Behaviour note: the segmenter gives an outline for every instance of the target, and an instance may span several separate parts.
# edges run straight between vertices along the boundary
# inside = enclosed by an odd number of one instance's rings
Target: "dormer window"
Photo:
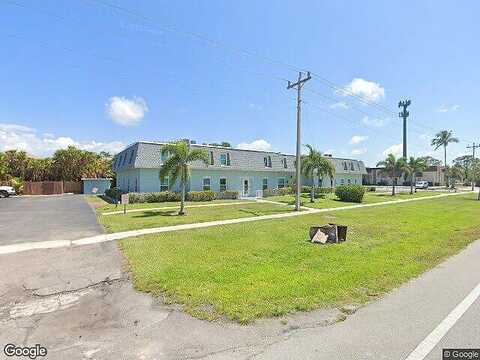
[[[230,154],[228,153],[223,153],[221,154],[220,155],[220,164],[223,166],[230,166]]]
[[[285,156],[282,161],[283,162],[283,166],[286,170],[287,166],[287,159]]]
[[[161,154],[161,160],[164,161],[165,161],[169,158],[170,154],[167,152],[164,153],[163,151]]]
[[[343,162],[343,164],[344,170],[348,170],[348,167],[346,162]]]
[[[352,171],[356,170],[354,168],[354,164],[352,161],[350,164],[350,170]]]
[[[267,167],[271,168],[272,166],[271,156],[267,156],[265,157],[264,158],[264,166]]]
[[[209,156],[210,154],[210,165],[214,165],[214,156],[213,151],[210,151]]]

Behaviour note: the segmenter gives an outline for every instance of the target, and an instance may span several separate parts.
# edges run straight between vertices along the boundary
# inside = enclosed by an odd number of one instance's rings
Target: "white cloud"
[[[364,136],[356,135],[351,138],[349,143],[352,145],[360,144],[368,139],[368,136]]]
[[[352,155],[362,155],[366,153],[367,153],[367,149],[365,148],[359,148],[357,149],[353,149],[351,152]]]
[[[453,112],[459,109],[460,107],[459,105],[455,104],[450,106],[445,105],[441,105],[437,110],[438,112],[443,113],[449,112]]]
[[[340,102],[338,102],[330,105],[330,108],[333,109],[348,109],[349,107],[347,103],[342,101]]]
[[[148,109],[147,105],[144,99],[139,97],[134,97],[130,99],[123,97],[114,96],[109,99],[106,105],[106,112],[111,119],[115,122],[123,126],[130,126],[138,124],[141,121]]]
[[[236,148],[251,150],[267,151],[271,151],[272,150],[272,146],[270,143],[263,139],[257,139],[259,140],[255,140],[250,143],[239,143]]]
[[[390,120],[389,118],[371,118],[368,116],[364,116],[362,119],[362,123],[367,126],[372,127],[382,127],[388,124]]]
[[[385,97],[385,89],[378,83],[366,80],[359,78],[354,78],[350,83],[345,86],[345,90],[339,90],[335,92],[338,94],[344,96],[349,96],[352,94],[363,97],[366,100],[372,102],[377,102]]]
[[[248,105],[249,109],[253,110],[257,110],[259,111],[263,110],[263,106],[258,104],[253,103],[249,103]]]
[[[14,124],[4,124],[0,123],[0,151],[12,150],[14,149],[23,150],[33,155],[40,156],[46,156],[50,155],[55,151],[72,145],[84,150],[95,151],[95,152],[106,151],[112,153],[117,153],[126,146],[121,141],[104,142],[98,142],[93,140],[89,141],[77,141],[69,137],[62,136],[56,137],[52,134],[45,134],[39,135],[35,129],[20,125]]]
[[[392,154],[396,156],[402,155],[403,151],[403,145],[401,144],[397,144],[393,145],[384,150],[382,154],[383,154],[384,157],[389,156],[387,155]]]
[[[328,149],[324,151],[323,154],[334,155],[332,154],[336,151],[333,149]]]
[[[419,138],[422,140],[429,140],[433,138],[433,136],[427,133],[426,133],[419,135]]]

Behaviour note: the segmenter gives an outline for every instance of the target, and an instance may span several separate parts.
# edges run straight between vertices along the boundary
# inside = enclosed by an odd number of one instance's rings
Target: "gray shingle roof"
[[[201,162],[196,162],[192,163],[192,169],[216,169],[254,171],[295,172],[295,156],[276,152],[272,152],[249,150],[203,145],[192,144],[191,146],[197,148],[201,148],[213,153],[214,165],[207,166]],[[133,144],[115,156],[113,169],[116,171],[137,168],[160,168],[162,164],[161,153],[161,148],[164,143],[158,142],[146,142],[142,141]],[[363,162],[358,160],[337,158],[329,158],[333,163],[336,169],[336,174],[366,174],[365,166]],[[230,161],[230,166],[225,166],[220,164],[220,155],[229,153]],[[271,167],[265,165],[265,158],[267,158],[267,164],[271,163]],[[286,161],[287,166],[285,169],[283,161]]]

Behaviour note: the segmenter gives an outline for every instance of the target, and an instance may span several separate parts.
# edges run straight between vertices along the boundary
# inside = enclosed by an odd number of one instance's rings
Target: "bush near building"
[[[142,203],[178,202],[181,198],[181,194],[177,192],[165,191],[160,192],[132,193],[129,193],[129,204]],[[186,194],[186,200],[194,202],[207,201],[212,201],[216,199],[220,199],[224,200],[229,199],[238,199],[239,195],[238,191],[224,191],[220,192],[206,191],[193,191]],[[119,201],[121,197],[125,192],[117,188],[113,188],[106,191],[106,196],[115,201]]]
[[[338,197],[340,201],[361,203],[363,199],[365,192],[365,188],[361,185],[341,185],[336,188],[335,193],[337,197]]]

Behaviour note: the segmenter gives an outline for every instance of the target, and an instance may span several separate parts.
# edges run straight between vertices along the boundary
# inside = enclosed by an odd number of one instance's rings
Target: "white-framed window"
[[[220,178],[219,181],[219,187],[220,191],[226,191],[227,189],[227,179],[225,178]]]
[[[347,179],[347,184],[351,185],[349,184],[351,184],[351,179]]]
[[[223,166],[230,166],[230,154],[228,153],[223,153],[221,154],[220,155],[220,164]]]
[[[209,177],[204,177],[203,180],[203,191],[210,191],[211,189],[211,178]]]
[[[262,181],[262,190],[267,190],[268,188],[268,178],[263,178]]]
[[[344,160],[343,164],[344,170],[348,170],[348,167],[346,162]]]
[[[161,178],[160,183],[160,190],[161,192],[170,190],[169,189],[169,177],[166,177],[162,180]]]
[[[356,170],[354,168],[354,164],[352,161],[350,164],[350,170],[352,171]]]
[[[283,166],[286,170],[287,166],[287,159],[285,156],[282,161],[283,162]]]
[[[345,181],[343,178],[341,179],[340,180],[341,185],[344,185]]]
[[[280,188],[284,188],[285,186],[285,178],[278,178],[278,186],[279,190]]]
[[[271,156],[268,156],[264,157],[264,166],[267,167],[271,168],[272,167],[272,163]]]
[[[161,160],[164,161],[165,161],[169,158],[170,154],[167,152],[164,153],[163,151],[161,154]]]

